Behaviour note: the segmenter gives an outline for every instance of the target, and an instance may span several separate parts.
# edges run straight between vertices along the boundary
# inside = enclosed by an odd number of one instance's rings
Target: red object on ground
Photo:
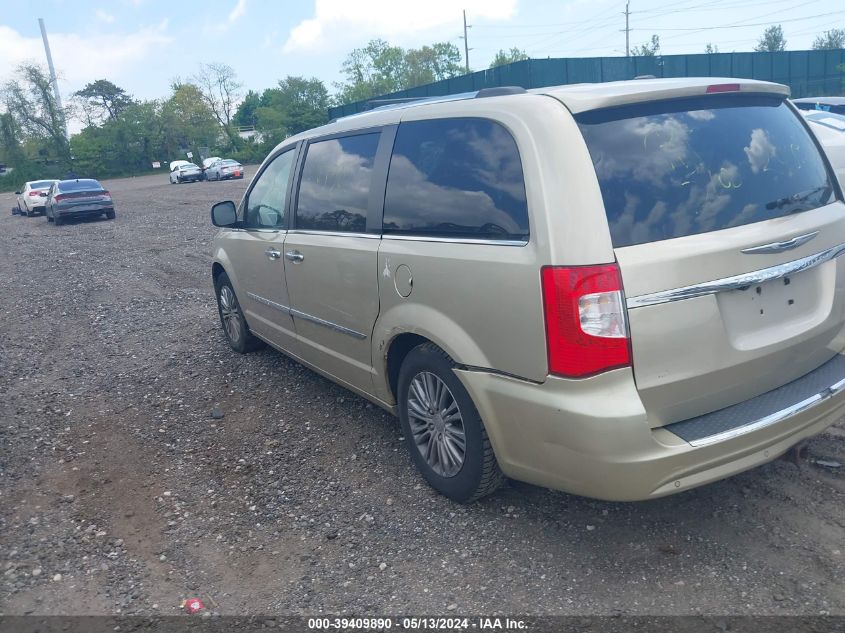
[[[204,606],[200,599],[196,598],[192,598],[184,601],[184,607],[185,611],[189,614],[194,614],[204,609]]]

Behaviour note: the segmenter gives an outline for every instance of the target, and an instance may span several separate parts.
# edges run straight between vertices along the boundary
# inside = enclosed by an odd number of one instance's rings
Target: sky
[[[467,13],[470,67],[476,71],[487,67],[498,49],[520,48],[535,58],[560,57],[618,56],[625,54],[625,0],[305,0],[108,0],[0,0],[0,82],[7,80],[18,63],[33,60],[47,66],[37,20],[44,17],[61,89],[64,97],[98,79],[107,78],[138,99],[166,98],[173,79],[190,77],[202,63],[225,62],[234,68],[245,89],[264,90],[289,74],[320,78],[334,92],[333,84],[342,79],[341,66],[349,51],[377,37],[406,48],[450,40],[464,51],[462,9]],[[751,50],[767,26],[781,23],[789,50],[809,49],[815,36],[830,28],[845,28],[845,5],[833,0],[630,0],[631,47],[649,41],[653,33],[660,36],[662,54],[701,53],[709,42],[723,52]]]

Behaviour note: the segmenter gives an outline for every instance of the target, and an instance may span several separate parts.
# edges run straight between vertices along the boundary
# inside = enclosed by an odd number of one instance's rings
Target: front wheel
[[[400,420],[408,449],[415,464],[429,484],[440,493],[460,503],[468,503],[494,492],[504,480],[482,421],[472,400],[453,370],[454,363],[445,352],[432,343],[426,343],[413,349],[404,360],[398,377],[398,399]]]
[[[241,354],[250,352],[264,347],[264,343],[250,332],[232,285],[226,273],[222,273],[215,281],[216,294],[219,314],[224,333],[232,349]]]

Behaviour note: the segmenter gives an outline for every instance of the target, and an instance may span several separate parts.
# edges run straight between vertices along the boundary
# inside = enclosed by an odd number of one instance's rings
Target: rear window
[[[763,96],[727,95],[648,103],[583,113],[575,117],[588,146],[601,189],[614,247],[621,247],[719,230],[766,220],[822,206],[832,200],[833,188],[821,155],[801,121],[782,99]]]
[[[38,181],[30,183],[30,189],[47,189],[52,185],[54,181],[50,180],[46,181]]]
[[[58,186],[59,190],[63,192],[81,191],[96,189],[102,189],[102,187],[98,181],[91,179],[81,179],[77,180],[60,182]]]

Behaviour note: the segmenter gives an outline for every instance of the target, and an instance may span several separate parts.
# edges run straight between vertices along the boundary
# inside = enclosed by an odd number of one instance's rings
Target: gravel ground
[[[196,595],[220,614],[691,614],[845,614],[845,468],[822,467],[813,460],[845,461],[845,432],[841,424],[809,443],[809,460],[798,465],[781,460],[728,480],[666,499],[630,504],[598,502],[513,482],[492,497],[463,508],[432,492],[415,472],[403,448],[397,423],[386,413],[271,350],[240,357],[229,349],[219,328],[210,277],[210,202],[240,196],[247,181],[170,186],[164,174],[107,182],[116,203],[118,219],[80,222],[56,228],[43,218],[10,217],[11,194],[0,194],[0,297],[0,443],[0,614],[176,614],[182,599]]]

